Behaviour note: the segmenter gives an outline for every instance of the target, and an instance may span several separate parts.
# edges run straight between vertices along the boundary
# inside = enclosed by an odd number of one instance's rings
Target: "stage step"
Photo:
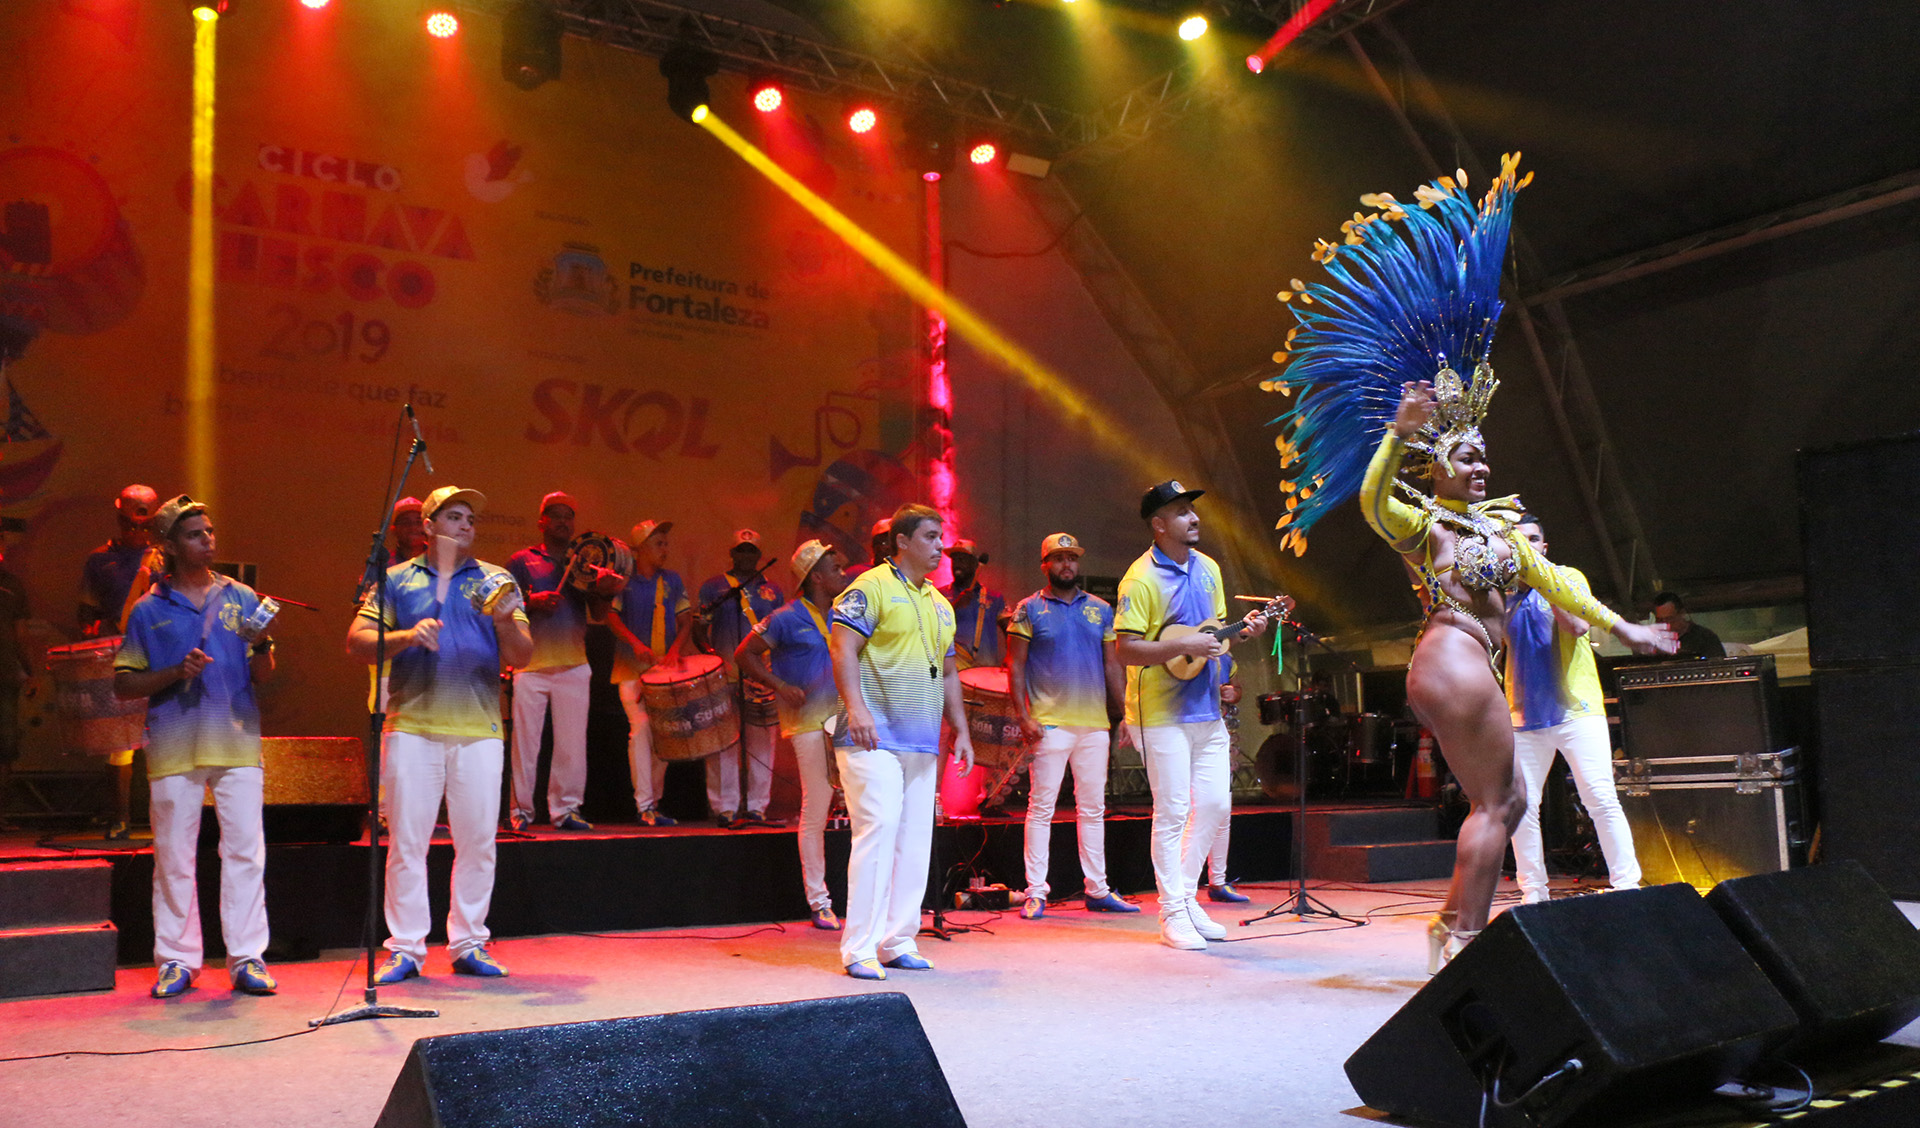
[[[118,940],[116,927],[108,920],[113,866],[102,859],[0,865],[0,998],[113,989]]]
[[[1455,842],[1438,838],[1438,811],[1428,807],[1309,810],[1306,829],[1308,872],[1311,879],[1368,883],[1431,879],[1450,876],[1454,862]]]

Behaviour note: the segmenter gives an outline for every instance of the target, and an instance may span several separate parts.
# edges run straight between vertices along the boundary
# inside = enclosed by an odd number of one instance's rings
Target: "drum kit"
[[[1256,755],[1256,769],[1263,792],[1271,799],[1290,799],[1294,797],[1295,774],[1292,724],[1303,709],[1307,759],[1307,786],[1310,796],[1337,797],[1394,787],[1417,741],[1417,724],[1380,713],[1346,714],[1340,711],[1338,698],[1324,690],[1310,689],[1303,693],[1269,693],[1258,698],[1260,722],[1281,730],[1266,740]]]

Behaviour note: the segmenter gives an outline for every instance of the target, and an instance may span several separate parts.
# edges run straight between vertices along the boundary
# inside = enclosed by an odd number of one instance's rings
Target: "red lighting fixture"
[[[990,164],[998,155],[997,147],[992,142],[981,142],[972,147],[969,153],[969,159],[972,164],[979,166]]]
[[[425,26],[427,33],[436,38],[446,39],[456,35],[459,30],[459,21],[453,13],[445,10],[435,10],[426,17]]]
[[[1260,74],[1264,70],[1265,60],[1261,55],[1256,53],[1248,56],[1246,59],[1246,64],[1249,71],[1256,75]]]
[[[751,100],[755,109],[763,113],[770,113],[779,109],[784,101],[783,94],[779,86],[766,82],[755,89]]]
[[[1257,52],[1247,58],[1248,69],[1255,74],[1261,74],[1269,62],[1331,7],[1335,0],[1307,0],[1274,34]]]
[[[931,183],[936,183],[943,177],[940,172],[930,170],[922,174],[924,181]]]
[[[874,129],[878,122],[877,112],[868,107],[859,107],[851,112],[847,120],[848,126],[853,133],[865,135]]]
[[[327,7],[330,0],[300,0],[301,4],[305,7],[311,10],[318,10]]]

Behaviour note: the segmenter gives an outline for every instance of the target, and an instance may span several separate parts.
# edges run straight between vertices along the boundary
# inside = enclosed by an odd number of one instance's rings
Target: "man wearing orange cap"
[[[632,528],[633,572],[606,621],[617,639],[611,680],[616,686],[629,723],[629,764],[639,822],[648,827],[672,827],[677,821],[657,809],[663,791],[667,764],[654,758],[650,723],[638,678],[657,662],[676,660],[691,629],[690,603],[680,574],[664,567],[670,546],[671,521],[645,520]]]
[[[389,956],[375,972],[376,983],[394,984],[422,973],[429,921],[427,858],[437,814],[444,799],[454,850],[446,937],[455,973],[486,978],[508,974],[487,950],[504,754],[499,703],[499,679],[503,666],[524,666],[533,655],[533,640],[517,587],[506,570],[471,556],[476,520],[487,501],[478,491],[449,486],[432,491],[422,505],[430,546],[425,554],[394,566],[361,604],[347,639],[350,655],[373,664],[383,623],[390,671],[382,774],[391,833],[386,866],[385,903]]]
[[[396,501],[390,522],[392,544],[390,558],[393,563],[411,559],[425,552],[428,540],[422,513],[423,504],[420,499],[409,496]]]
[[[711,608],[708,617],[694,626],[703,647],[725,659],[729,679],[735,686],[743,736],[742,744],[705,758],[709,806],[716,823],[733,829],[773,825],[765,814],[771,799],[772,769],[778,714],[774,691],[749,677],[743,678],[732,658],[739,645],[757,625],[786,602],[778,586],[761,574],[762,551],[758,532],[744,528],[737,531],[730,549],[731,566],[728,572],[708,579],[700,586],[698,598],[702,608]]]
[[[810,540],[797,549],[789,562],[800,592],[799,597],[760,621],[735,651],[735,659],[746,675],[776,691],[782,733],[791,741],[801,778],[802,798],[798,843],[804,887],[816,929],[840,930],[841,924],[833,912],[825,880],[824,831],[830,810],[832,791],[827,768],[829,749],[825,726],[840,706],[828,643],[830,607],[847,583],[836,553],[818,540]]]

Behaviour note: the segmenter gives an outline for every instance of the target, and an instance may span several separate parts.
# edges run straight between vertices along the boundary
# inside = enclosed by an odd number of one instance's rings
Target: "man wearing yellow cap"
[[[632,787],[640,824],[652,827],[672,827],[678,822],[656,807],[663,793],[667,762],[654,758],[651,728],[639,678],[654,663],[675,661],[691,631],[690,603],[681,575],[665,567],[673,522],[649,519],[632,527],[633,572],[605,621],[617,639],[612,677],[630,725],[628,751]]]
[[[801,595],[758,623],[735,651],[735,659],[746,676],[772,688],[777,696],[781,731],[792,744],[801,779],[802,797],[798,842],[804,887],[816,929],[839,930],[842,926],[833,912],[825,882],[824,832],[833,796],[826,763],[829,751],[825,726],[840,706],[828,643],[830,606],[848,583],[836,554],[819,540],[810,540],[797,549],[789,562]]]
[[[697,600],[709,617],[695,624],[696,636],[706,649],[726,660],[729,681],[734,685],[743,738],[739,747],[730,747],[705,758],[709,807],[716,823],[732,829],[773,825],[765,815],[771,798],[773,756],[779,711],[773,691],[750,677],[742,677],[732,658],[739,645],[757,625],[786,602],[777,585],[761,573],[762,552],[759,533],[745,527],[736,531],[730,550],[730,570],[701,584]]]
[[[504,761],[499,695],[501,667],[525,665],[534,651],[529,622],[510,572],[471,556],[476,520],[487,501],[478,491],[449,486],[431,492],[422,505],[430,546],[425,554],[394,566],[362,603],[348,635],[348,652],[363,662],[374,663],[380,627],[384,623],[390,675],[382,773],[391,830],[385,877],[385,911],[390,955],[375,973],[376,982],[390,985],[421,974],[429,922],[427,856],[438,811],[444,798],[455,854],[446,928],[454,972],[490,978],[508,974],[489,954],[486,923],[494,884],[495,848]]]

